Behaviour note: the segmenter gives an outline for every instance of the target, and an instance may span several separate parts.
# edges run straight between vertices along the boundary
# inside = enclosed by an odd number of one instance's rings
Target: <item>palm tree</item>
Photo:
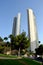
[[[10,50],[9,48],[10,48],[10,42],[8,41],[8,37],[4,37],[4,40],[5,40],[5,45],[6,45],[5,48],[6,51]],[[6,47],[7,46],[7,47]],[[7,50],[6,49],[7,49]]]
[[[15,49],[14,48],[14,37],[11,33],[9,36],[11,45],[11,50]]]
[[[1,36],[0,38],[0,45],[4,44],[3,43],[3,40]]]
[[[8,38],[6,37],[4,37],[4,39],[7,43]]]
[[[0,42],[3,42],[3,40],[0,36]]]
[[[14,38],[14,37],[11,33],[9,36],[11,42],[13,42]]]

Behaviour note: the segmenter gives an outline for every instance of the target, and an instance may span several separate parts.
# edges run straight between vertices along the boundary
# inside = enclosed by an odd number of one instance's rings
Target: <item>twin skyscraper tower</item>
[[[28,36],[30,40],[30,48],[31,52],[34,52],[35,54],[35,48],[39,47],[38,46],[38,40],[37,29],[35,16],[33,11],[31,10],[33,9],[27,9],[27,13],[28,25]],[[15,36],[19,35],[20,33],[20,18],[21,14],[19,13],[18,12],[18,16],[14,18],[13,27],[12,35],[13,34]]]

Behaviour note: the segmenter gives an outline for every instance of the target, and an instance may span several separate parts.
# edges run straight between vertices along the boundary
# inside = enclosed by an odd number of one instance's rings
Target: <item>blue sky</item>
[[[42,44],[43,42],[43,0],[0,0],[0,36],[3,37],[7,36],[12,33],[13,19],[16,15],[17,17],[18,12],[22,13],[21,14],[21,33],[23,30],[28,34],[27,20],[27,10],[28,8],[32,8],[35,14],[36,18],[37,27],[38,33],[38,37]]]

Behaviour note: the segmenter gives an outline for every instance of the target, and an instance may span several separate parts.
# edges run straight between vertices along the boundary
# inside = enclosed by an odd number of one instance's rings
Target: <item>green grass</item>
[[[31,59],[27,58],[23,58],[21,59],[0,59],[0,65],[3,65],[1,64],[6,65],[41,65],[41,63],[34,61]]]
[[[4,57],[11,58],[17,58],[17,56],[12,55],[0,54],[0,57]]]
[[[0,65],[24,65],[17,60],[13,60],[9,59],[5,60],[7,59],[0,59]]]
[[[41,63],[35,61],[29,58],[24,58],[20,60],[23,61],[27,63],[29,65],[41,65]]]

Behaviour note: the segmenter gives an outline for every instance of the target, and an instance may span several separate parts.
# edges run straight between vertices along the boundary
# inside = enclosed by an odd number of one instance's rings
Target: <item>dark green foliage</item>
[[[30,40],[27,37],[25,32],[22,32],[21,34],[14,37],[12,34],[9,35],[9,38],[10,38],[10,42],[8,41],[8,37],[4,37],[4,42],[3,39],[0,37],[0,41],[3,41],[4,43],[3,45],[1,44],[1,46],[3,46],[5,51],[6,50],[7,53],[8,49],[12,51],[12,50],[16,50],[20,52],[22,50],[24,49],[26,50],[30,46]],[[8,47],[10,47],[10,49]],[[6,49],[7,49],[7,50]]]
[[[4,40],[8,40],[8,38],[6,37],[4,37]]]
[[[40,45],[39,47],[35,49],[37,55],[43,55],[43,45]]]
[[[0,42],[4,41],[3,40],[0,36]]]
[[[26,33],[24,32],[21,33],[21,34],[14,37],[15,36],[11,35],[9,36],[11,43],[11,50],[14,50],[15,49],[19,51],[19,54],[21,50],[26,49],[30,46],[30,40],[26,37]]]
[[[0,53],[4,53],[4,47],[0,46]]]

